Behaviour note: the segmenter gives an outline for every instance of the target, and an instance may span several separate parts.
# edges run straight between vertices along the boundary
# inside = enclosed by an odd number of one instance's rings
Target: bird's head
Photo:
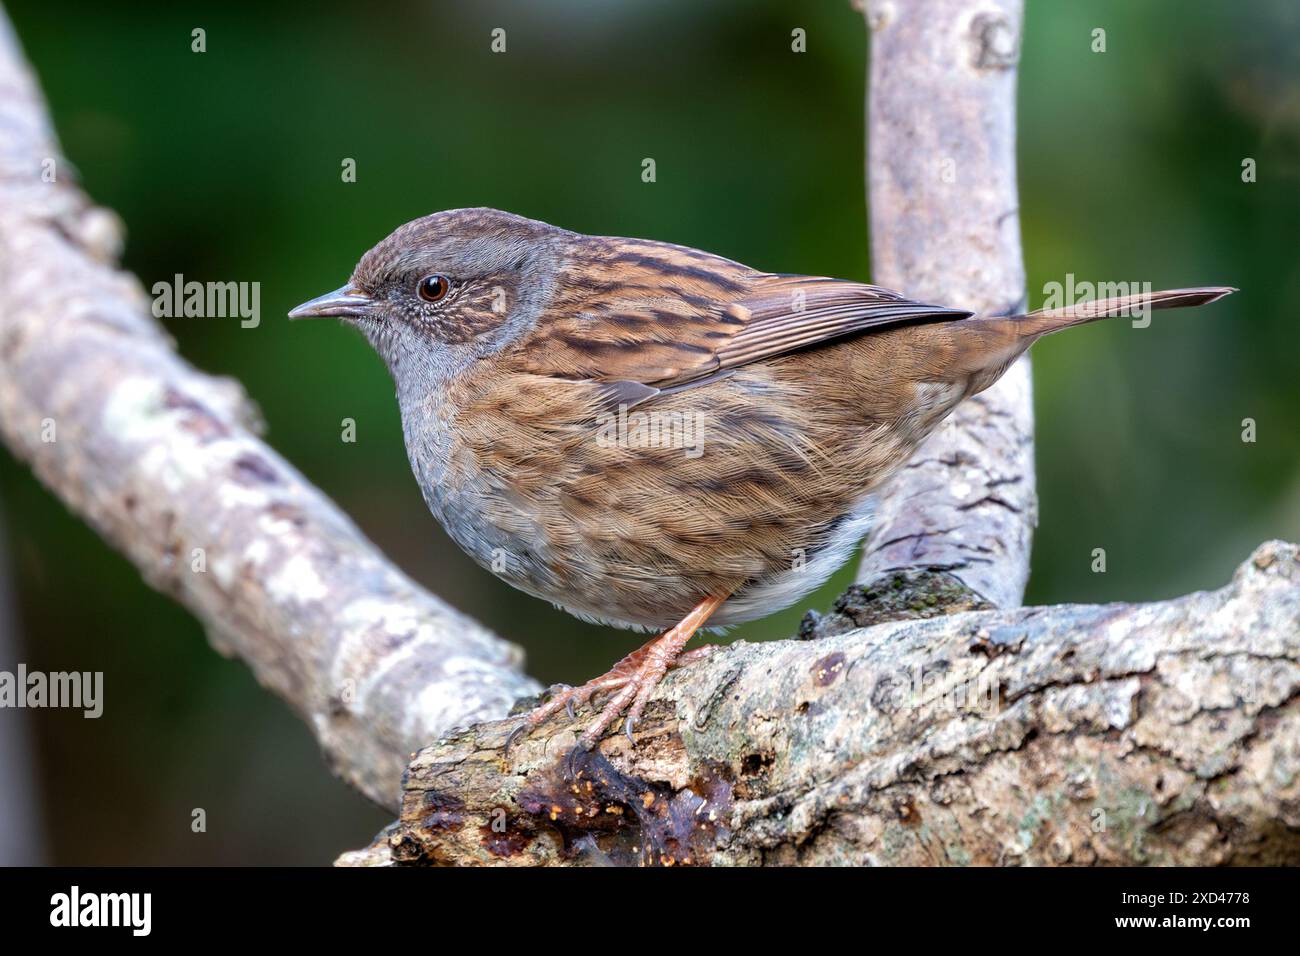
[[[290,318],[336,317],[359,328],[388,364],[399,383],[417,369],[435,380],[446,380],[478,358],[498,352],[527,332],[546,306],[554,289],[557,258],[554,245],[565,232],[553,226],[492,209],[477,208],[443,211],[404,224],[362,256],[347,285],[299,305],[288,314]]]

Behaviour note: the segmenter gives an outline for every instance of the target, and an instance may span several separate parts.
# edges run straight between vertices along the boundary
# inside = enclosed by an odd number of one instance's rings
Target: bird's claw
[[[565,758],[564,767],[566,779],[572,782],[576,781],[581,771],[582,767],[592,748],[580,738],[577,743],[571,748]]]
[[[508,757],[512,748],[516,743],[562,707],[571,722],[577,718],[576,704],[588,700],[590,693],[576,692],[571,685],[560,683],[549,686],[543,696],[542,703],[527,715],[522,723],[509,734],[503,748],[503,755]]]
[[[632,715],[628,715],[625,719],[623,728],[625,736],[631,745],[635,747],[636,743],[633,735],[636,722],[636,717]]]
[[[507,736],[503,749],[503,756],[508,758],[512,747],[528,732],[529,726],[528,721],[526,719]]]

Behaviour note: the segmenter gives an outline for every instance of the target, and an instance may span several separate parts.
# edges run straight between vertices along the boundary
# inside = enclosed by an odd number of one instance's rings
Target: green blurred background
[[[181,353],[201,368],[238,377],[266,414],[269,441],[339,503],[386,553],[432,591],[527,648],[531,672],[544,682],[591,677],[637,643],[637,637],[580,623],[503,585],[464,558],[427,513],[407,466],[391,384],[379,360],[355,333],[334,324],[290,325],[282,316],[295,303],[341,284],[360,254],[399,223],[441,208],[488,204],[590,233],[651,237],[702,247],[768,270],[869,278],[862,163],[865,38],[860,16],[842,2],[624,2],[320,4],[305,9],[135,4],[117,9],[23,0],[7,7],[44,87],[64,146],[92,197],[121,213],[130,233],[125,263],[148,286],[182,272],[187,279],[262,282],[262,325],[247,331],[234,319],[169,320]],[[1220,585],[1259,540],[1300,537],[1300,366],[1293,327],[1300,280],[1300,10],[1294,0],[1029,2],[1020,86],[1021,210],[1031,301],[1070,271],[1082,280],[1239,285],[1243,293],[1203,313],[1160,319],[1141,333],[1118,321],[1047,340],[1034,351],[1041,508],[1029,602],[1147,600]],[[16,597],[19,646],[0,666],[105,671],[106,715],[94,722],[64,710],[29,713],[46,860],[62,863],[321,863],[362,844],[389,818],[326,772],[309,732],[240,665],[214,654],[193,618],[143,585],[137,573],[0,450],[0,511]],[[746,640],[790,636],[804,606],[734,631]],[[850,566],[805,606],[824,608],[852,577]],[[1108,574],[1090,573],[1092,548],[1107,548]],[[506,28],[508,53],[489,52],[489,32]],[[193,807],[207,809],[208,833],[190,833]],[[357,419],[358,442],[339,442],[342,418]],[[658,182],[641,183],[641,158],[656,158]],[[790,52],[792,28],[807,30],[808,53]],[[192,28],[207,29],[207,53],[190,52]],[[1240,441],[1244,417],[1258,421],[1258,442]],[[1257,160],[1258,182],[1242,183],[1242,158]],[[1090,51],[1094,27],[1107,29],[1107,52]],[[356,158],[357,182],[340,181],[343,158]]]

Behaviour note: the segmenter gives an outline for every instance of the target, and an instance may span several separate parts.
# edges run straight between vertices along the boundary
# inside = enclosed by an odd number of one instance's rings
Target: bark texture
[[[874,281],[918,299],[990,313],[1016,312],[1024,301],[1024,273],[1020,243],[1015,154],[1016,71],[1022,25],[1022,0],[872,0],[865,9],[871,44],[868,102],[868,173]],[[1030,545],[1037,509],[1033,463],[1033,419],[1028,358],[1018,361],[995,386],[961,405],[879,494],[879,520],[865,544],[857,581],[872,589],[899,568],[945,572],[997,607],[1019,606],[1028,577]]]
[[[453,735],[416,755],[404,780],[401,818],[368,848],[342,856],[339,864],[760,865],[793,864],[1300,864],[1300,549],[1274,541],[1258,548],[1223,589],[1152,604],[1029,608],[981,611],[880,624],[812,640],[740,645],[669,675],[638,726],[635,749],[617,734],[592,753],[566,758],[586,717],[553,720],[504,756],[501,747],[514,721],[487,723]]]
[[[394,808],[402,769],[412,751],[457,725],[506,714],[514,700],[538,687],[522,674],[520,652],[424,591],[372,547],[342,512],[255,435],[255,411],[236,382],[202,374],[178,357],[137,279],[114,268],[122,240],[117,218],[86,199],[58,148],[43,103],[7,22],[0,13],[0,438],[48,487],[136,565],[150,584],[185,604],[205,626],[215,647],[246,660],[261,682],[282,696],[312,726],[333,769],[373,799]]]

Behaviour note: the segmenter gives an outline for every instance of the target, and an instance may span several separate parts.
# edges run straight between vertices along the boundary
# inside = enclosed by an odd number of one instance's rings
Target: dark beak
[[[297,319],[327,317],[358,318],[368,314],[374,303],[366,294],[349,284],[338,289],[310,300],[296,307],[287,314],[290,319]]]

